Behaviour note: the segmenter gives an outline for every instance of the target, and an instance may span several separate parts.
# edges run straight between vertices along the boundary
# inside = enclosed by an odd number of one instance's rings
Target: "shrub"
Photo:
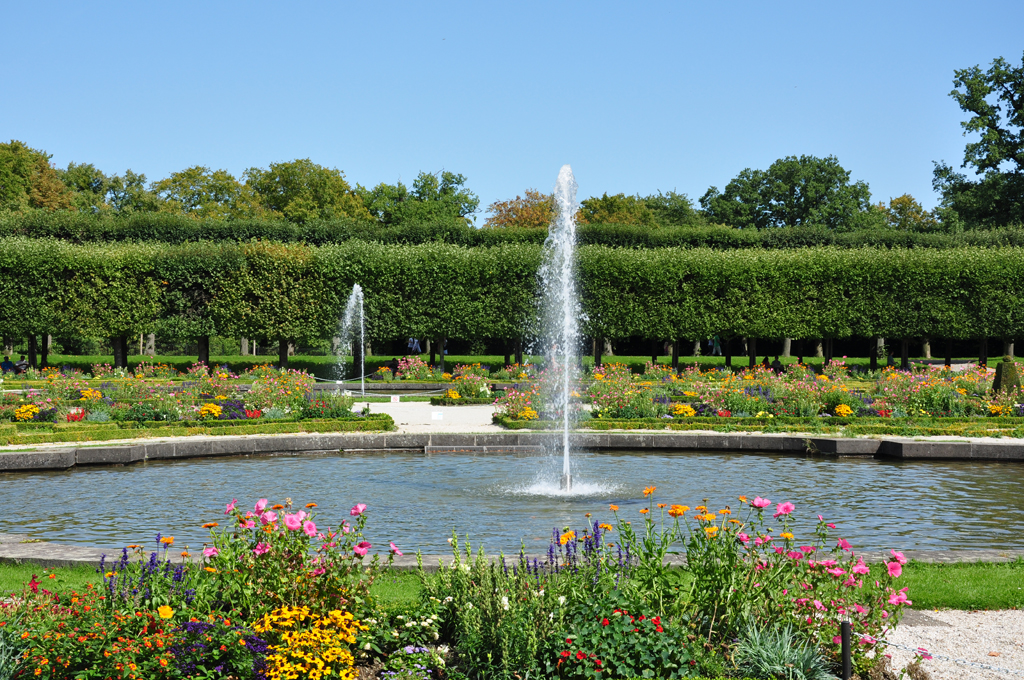
[[[760,628],[753,626],[746,629],[740,637],[733,655],[734,661],[745,676],[762,680],[835,680],[831,664],[821,656],[816,648],[808,640],[800,638],[791,627],[773,628]]]

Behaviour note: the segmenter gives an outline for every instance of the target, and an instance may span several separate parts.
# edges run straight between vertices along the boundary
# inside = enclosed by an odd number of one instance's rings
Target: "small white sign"
[[[399,403],[400,401],[400,396],[394,395],[393,394],[390,398],[390,403]]]
[[[431,416],[432,420],[442,420],[443,418],[443,412],[431,412]]]
[[[347,396],[352,396],[352,392],[348,390],[345,390],[343,396],[349,397]]]

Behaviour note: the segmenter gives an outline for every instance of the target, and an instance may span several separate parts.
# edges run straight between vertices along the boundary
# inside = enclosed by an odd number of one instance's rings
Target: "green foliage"
[[[370,212],[382,224],[387,226],[420,223],[439,222],[444,224],[465,225],[480,203],[478,197],[465,186],[466,180],[465,176],[447,171],[432,174],[425,172],[419,173],[410,191],[400,180],[396,185],[380,184],[371,190],[361,190],[363,199]]]
[[[753,626],[742,632],[734,653],[734,661],[745,675],[763,680],[833,680],[835,676],[831,671],[831,664],[823,658],[809,641],[800,637],[791,627],[773,628],[761,628]]]
[[[720,192],[712,186],[700,200],[701,205],[710,220],[737,227],[762,229],[770,227],[820,225],[832,229],[848,229],[855,215],[868,209],[870,195],[867,184],[861,181],[850,184],[850,173],[841,167],[834,155],[823,159],[812,156],[791,156],[776,161],[766,171],[745,169]]]
[[[608,223],[651,226],[654,220],[654,214],[643,199],[637,196],[626,196],[622,193],[610,196],[606,193],[599,198],[595,197],[581,200],[579,213],[577,219],[581,224],[594,223]]]
[[[268,169],[250,168],[245,173],[246,184],[252,187],[267,209],[283,215],[292,222],[304,223],[316,219],[342,218],[369,219],[369,215],[360,196],[353,191],[341,172],[318,165],[307,158],[287,162],[271,163]]]
[[[1003,360],[996,365],[996,371],[992,387],[993,392],[1019,392],[1021,389],[1021,380],[1015,363],[1012,357],[1006,355]]]

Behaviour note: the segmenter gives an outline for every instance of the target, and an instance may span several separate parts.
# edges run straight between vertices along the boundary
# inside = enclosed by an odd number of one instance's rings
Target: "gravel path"
[[[973,611],[940,610],[936,611],[915,611],[907,613],[898,628],[887,636],[888,641],[914,648],[923,647],[932,654],[951,657],[1017,671],[1016,675],[977,668],[934,658],[923,662],[922,667],[929,671],[933,680],[990,680],[996,678],[1024,677],[1024,610],[986,611]],[[908,651],[890,648],[894,669],[901,669],[914,660],[914,655]]]

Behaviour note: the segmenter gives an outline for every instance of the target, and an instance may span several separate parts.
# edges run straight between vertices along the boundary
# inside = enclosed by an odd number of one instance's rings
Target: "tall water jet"
[[[574,418],[571,400],[573,385],[578,381],[579,324],[581,312],[575,281],[576,216],[579,206],[576,200],[577,185],[570,166],[565,164],[561,169],[553,193],[556,215],[544,245],[543,260],[539,273],[542,290],[543,339],[548,371],[555,383],[548,396],[555,412],[561,414],[563,466],[560,485],[563,490],[570,491],[572,487],[570,464],[570,432]]]
[[[345,311],[340,323],[340,334],[339,363],[342,367],[342,375],[344,375],[344,358],[347,354],[346,350],[352,346],[353,342],[358,342],[358,352],[353,352],[353,363],[354,367],[358,357],[361,391],[361,395],[365,395],[365,329],[363,288],[358,284],[354,284],[346,305]],[[355,327],[358,319],[358,329]]]

